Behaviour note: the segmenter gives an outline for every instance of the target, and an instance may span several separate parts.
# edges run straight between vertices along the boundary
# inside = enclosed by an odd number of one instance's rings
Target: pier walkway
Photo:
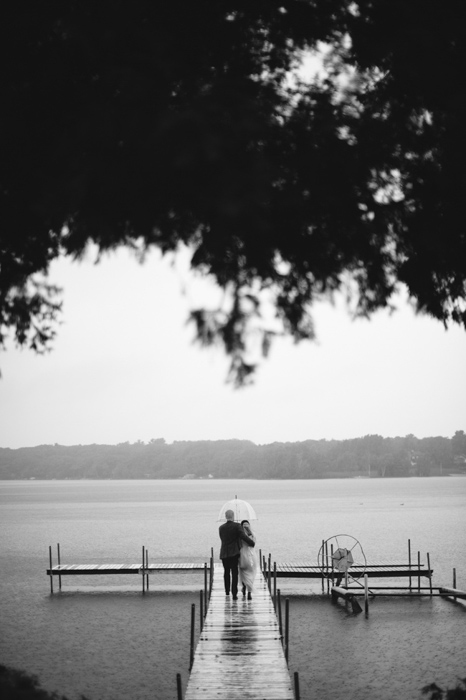
[[[246,700],[250,699],[293,700],[294,694],[282,645],[280,631],[271,596],[262,572],[258,570],[252,602],[247,600],[239,593],[237,602],[225,595],[223,580],[223,566],[215,563],[210,601],[196,650],[194,660],[185,695],[185,700]]]

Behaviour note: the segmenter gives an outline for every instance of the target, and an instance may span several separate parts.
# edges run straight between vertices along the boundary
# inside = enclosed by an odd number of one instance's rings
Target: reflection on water
[[[82,693],[94,700],[122,700],[127,697],[156,700],[176,697],[176,674],[181,672],[185,688],[188,673],[191,603],[198,604],[203,574],[151,576],[151,590],[143,597],[137,576],[63,578],[64,593],[50,596],[45,570],[48,565],[48,544],[61,543],[62,563],[139,562],[143,543],[148,548],[151,561],[208,561],[211,546],[218,556],[218,511],[223,502],[236,494],[252,502],[260,520],[253,524],[260,548],[278,561],[315,560],[322,540],[344,531],[360,540],[368,559],[407,559],[407,539],[411,538],[413,554],[430,552],[435,584],[451,584],[452,567],[457,566],[458,587],[466,588],[466,569],[462,563],[466,546],[466,478],[427,479],[266,482],[254,481],[186,482],[0,482],[0,561],[1,579],[0,612],[0,661],[37,674],[45,687],[76,698]],[[420,698],[420,687],[435,680],[440,685],[466,675],[465,654],[465,606],[438,599],[375,598],[368,618],[353,615],[342,605],[333,606],[320,592],[320,582],[280,580],[282,597],[290,596],[290,670],[299,672],[302,698],[382,700]],[[252,654],[258,643],[243,637],[238,646]]]

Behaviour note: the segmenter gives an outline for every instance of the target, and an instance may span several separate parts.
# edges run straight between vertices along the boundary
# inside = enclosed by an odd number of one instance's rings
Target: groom
[[[251,547],[255,546],[254,540],[248,537],[239,523],[234,522],[234,512],[230,510],[225,511],[226,522],[219,527],[219,533],[221,540],[221,544],[220,557],[222,561],[224,569],[224,583],[226,596],[230,594],[230,572],[231,574],[231,591],[233,595],[233,600],[237,600],[238,582],[238,566],[241,546],[240,539],[245,541]]]

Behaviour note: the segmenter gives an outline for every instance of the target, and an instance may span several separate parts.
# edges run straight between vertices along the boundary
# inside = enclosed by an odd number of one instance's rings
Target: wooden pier
[[[74,576],[79,575],[83,576],[96,575],[141,575],[143,593],[149,589],[149,578],[151,574],[176,573],[197,573],[204,572],[204,586],[206,590],[208,573],[213,566],[213,550],[211,550],[210,564],[206,562],[200,563],[165,563],[159,562],[149,563],[149,555],[146,547],[142,547],[141,563],[75,564],[61,565],[60,547],[57,543],[57,554],[58,564],[53,565],[52,547],[49,545],[49,567],[46,572],[50,579],[50,588],[53,595],[53,578],[58,577],[60,591],[62,576]]]
[[[270,593],[262,572],[258,570],[252,601],[247,600],[240,592],[236,601],[224,593],[222,564],[215,564],[209,605],[195,653],[194,660],[185,695],[185,700],[245,700],[250,699],[293,700],[294,694],[285,658],[279,625]]]
[[[146,567],[142,567],[141,563],[137,564],[133,563],[127,563],[125,564],[82,565],[56,565],[47,569],[47,575],[59,576],[70,575],[115,575],[142,574],[146,575],[158,573],[196,573],[203,572],[207,563],[158,563],[152,564]]]
[[[403,564],[392,562],[377,562],[361,566],[355,565],[351,567],[350,571],[352,578],[357,578],[367,574],[367,576],[372,578],[405,577],[414,577],[421,576],[430,578],[434,570],[424,564]],[[290,563],[276,564],[276,574],[277,578],[283,577],[290,578],[303,578],[322,579],[322,577],[330,577],[331,573],[330,568],[328,575],[320,565],[307,562]]]
[[[176,573],[204,573],[204,590],[200,592],[200,608],[201,630],[196,650],[194,642],[195,606],[192,604],[190,674],[184,700],[293,700],[299,697],[299,675],[294,673],[294,692],[288,670],[289,626],[289,600],[286,599],[285,632],[283,636],[280,594],[277,585],[277,578],[298,578],[321,579],[323,594],[326,589],[335,603],[340,598],[351,604],[354,613],[363,612],[355,596],[365,595],[365,614],[369,614],[369,595],[373,596],[380,591],[382,595],[438,595],[456,600],[466,598],[466,592],[456,589],[456,569],[453,569],[453,587],[433,588],[429,553],[426,564],[422,564],[419,551],[416,562],[401,563],[375,561],[361,565],[356,562],[349,569],[343,586],[338,585],[343,576],[332,567],[306,561],[279,564],[259,553],[260,566],[257,573],[252,600],[248,600],[240,591],[237,600],[225,595],[222,564],[214,564],[214,554],[212,549],[209,563],[149,563],[148,551],[144,546],[140,563],[105,564],[60,564],[60,545],[57,545],[58,564],[53,566],[52,547],[49,547],[49,566],[47,570],[53,594],[53,577],[58,577],[61,591],[61,577],[77,575],[141,575],[143,593],[148,590],[150,574]],[[368,586],[368,578],[400,578],[406,581],[406,586]],[[177,673],[178,699],[182,698],[181,675]],[[421,586],[421,577],[427,577],[429,586]]]
[[[117,575],[141,575],[143,592],[149,588],[149,578],[151,574],[188,573],[204,573],[205,587],[207,591],[207,575],[210,579],[214,564],[214,557],[212,548],[209,562],[173,563],[149,562],[148,550],[143,546],[140,563],[76,564],[61,564],[60,545],[57,543],[57,554],[58,564],[54,565],[52,558],[52,546],[49,547],[49,567],[46,572],[50,579],[51,592],[53,593],[53,578],[58,577],[60,590],[62,576]],[[427,566],[421,562],[419,552],[417,562],[402,563],[377,561],[362,565],[355,564],[350,568],[351,579],[354,581],[365,576],[369,578],[409,578],[409,588],[411,592],[416,586],[411,584],[417,578],[417,590],[421,594],[420,577],[428,577],[430,592],[432,592],[432,576],[433,570],[430,565],[430,558],[427,554]],[[324,582],[327,581],[327,593],[330,593],[330,585],[337,576],[331,567],[323,567],[322,564],[305,561],[289,563],[273,563],[269,553],[268,561],[260,552],[260,561],[263,577],[268,583],[269,590],[272,591],[272,580],[275,592],[277,578],[299,578],[320,579],[322,583],[322,592],[324,592]],[[376,590],[371,584],[371,591]]]

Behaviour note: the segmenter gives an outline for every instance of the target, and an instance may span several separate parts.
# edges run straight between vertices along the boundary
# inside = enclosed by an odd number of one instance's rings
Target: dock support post
[[[330,588],[329,569],[329,562],[328,547],[328,543],[326,540],[325,545],[325,554],[326,562],[327,582],[327,594],[331,593],[330,592]]]
[[[282,647],[283,645],[283,631],[282,618],[281,597],[281,593],[279,588],[277,591],[278,614],[278,619],[280,636],[282,643]]]
[[[142,546],[142,591],[144,594],[145,590],[145,548],[146,547]]]
[[[432,586],[432,577],[430,563],[430,555],[431,554],[427,553],[427,559],[429,583],[430,592],[430,596],[431,598],[433,593]]]
[[[299,678],[299,674],[298,672],[294,672],[294,684],[295,700],[300,700]]]
[[[53,594],[53,581],[52,562],[52,548],[53,547],[49,546],[49,560],[50,578],[51,594]]]
[[[60,545],[61,544],[57,543],[57,553],[58,563],[59,567],[61,565],[60,552]],[[60,573],[59,575],[59,590],[61,591],[62,586],[61,575]]]
[[[212,590],[213,576],[213,567],[214,565],[213,560],[213,556],[211,556],[210,561],[209,583],[209,590],[208,595],[210,601],[210,599]]]
[[[408,540],[408,554],[409,570],[410,574],[409,575],[409,587],[410,593],[412,588],[411,569],[411,542],[409,538]]]
[[[207,591],[208,590],[207,583],[207,564],[205,561],[204,566],[204,616],[207,611],[208,598]]]
[[[193,665],[194,655],[194,639],[195,617],[195,605],[193,602],[191,610],[191,625],[190,648],[190,661],[189,670],[191,671]]]
[[[182,694],[181,674],[177,673],[176,675],[177,689],[177,700],[183,700],[182,695]]]
[[[202,589],[199,591],[200,595],[200,632],[202,632],[203,626],[204,609],[203,604],[203,593]]]
[[[334,584],[334,578],[333,559],[333,554],[334,552],[333,543],[331,543],[331,585],[333,588]]]
[[[269,552],[268,561],[268,578],[267,576],[268,582],[268,587],[270,595],[271,593],[271,555]]]
[[[420,586],[421,582],[420,567],[421,569],[420,562],[420,551],[418,551],[418,590],[418,594],[420,594]]]
[[[289,600],[288,596],[285,600],[285,659],[288,666],[289,652]]]
[[[364,576],[364,585],[365,605],[365,614],[366,618],[368,617],[369,613],[369,604],[368,583],[368,577],[366,573]]]
[[[323,539],[322,542],[322,593],[323,595],[325,591],[324,588],[324,576],[325,566],[324,562],[325,550],[325,544]]]
[[[212,590],[213,585],[214,569],[214,550],[212,546],[211,551],[211,557],[210,578],[210,583],[209,598],[210,598]]]
[[[149,564],[149,558],[148,551],[146,548],[145,555],[145,561],[146,569],[148,572]],[[149,590],[149,573],[147,573],[146,576],[146,590]]]
[[[277,609],[277,567],[276,562],[274,562],[273,573],[273,602],[275,613]]]
[[[453,588],[456,589],[456,568],[453,568]],[[456,597],[454,597],[454,602],[456,603],[457,601]]]

